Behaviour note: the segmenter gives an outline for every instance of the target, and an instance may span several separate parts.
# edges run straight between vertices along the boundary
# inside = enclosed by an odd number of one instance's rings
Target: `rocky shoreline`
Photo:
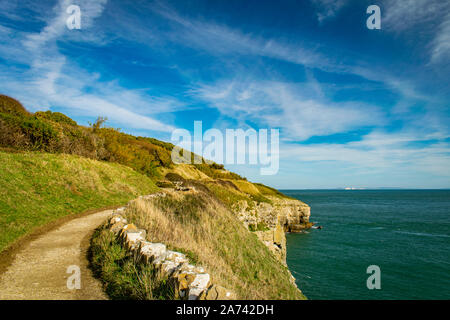
[[[246,201],[239,201],[235,206],[234,210],[238,217],[249,230],[254,225],[264,225],[266,230],[256,230],[255,232],[258,237],[280,261],[286,264],[286,232],[292,232],[299,233],[312,227],[313,223],[309,222],[310,214],[310,207],[306,204],[298,200],[285,198],[273,197],[269,197],[271,203],[262,202],[258,203],[255,201],[250,209]]]

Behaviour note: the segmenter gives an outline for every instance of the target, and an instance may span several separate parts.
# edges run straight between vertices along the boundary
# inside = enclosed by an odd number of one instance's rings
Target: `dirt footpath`
[[[24,248],[19,251],[6,271],[0,275],[0,300],[19,299],[32,300],[36,299],[53,300],[108,299],[103,291],[100,281],[94,278],[91,271],[88,267],[87,251],[93,231],[111,214],[113,210],[106,210],[71,220],[29,242],[24,242]],[[68,266],[79,266],[81,277],[81,289],[68,289],[67,284],[68,277],[72,277],[73,273],[67,273]]]

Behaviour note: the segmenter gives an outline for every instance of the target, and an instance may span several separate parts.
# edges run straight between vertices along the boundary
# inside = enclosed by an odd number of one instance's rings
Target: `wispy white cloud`
[[[446,1],[434,0],[405,0],[401,1],[393,0],[385,0],[383,4],[383,14],[382,19],[384,28],[389,30],[398,32],[407,30],[413,27],[418,27],[425,28],[429,22],[434,23],[442,17],[445,12],[445,8],[449,6]]]
[[[413,79],[408,79],[399,77],[383,66],[376,66],[364,63],[364,58],[350,59],[344,54],[324,54],[324,52],[329,53],[331,49],[321,44],[310,44],[295,42],[288,42],[278,39],[262,37],[256,34],[248,33],[222,25],[202,20],[190,19],[184,17],[172,8],[164,4],[159,3],[151,8],[152,10],[174,24],[173,31],[163,35],[172,41],[185,46],[190,46],[227,59],[231,58],[236,55],[243,56],[256,56],[275,59],[303,66],[307,68],[318,69],[330,73],[356,75],[366,80],[378,82],[400,94],[406,99],[432,100],[435,98],[419,91]]]
[[[277,59],[286,61],[301,65],[319,68],[325,68],[332,65],[328,58],[320,53],[312,47],[308,48],[279,41],[275,39],[267,39],[254,34],[246,34],[237,29],[233,29],[225,25],[221,25],[204,21],[188,19],[182,16],[170,7],[161,3],[152,7],[153,11],[186,30],[180,33],[179,27],[172,33],[166,35],[172,40],[187,46],[193,46],[215,54],[229,54],[252,55]],[[319,47],[316,43],[315,47]]]
[[[315,6],[317,10],[317,18],[319,22],[319,23],[323,23],[324,21],[337,15],[337,14],[342,7],[348,3],[348,1],[346,0],[311,0],[312,2]]]
[[[381,2],[382,10],[382,23],[384,31],[391,32],[398,34],[409,32],[415,35],[420,32],[421,36],[427,34],[429,39],[424,39],[428,44],[423,48],[430,51],[430,62],[435,63],[439,63],[450,56],[450,14],[448,14],[450,7],[450,2],[439,0],[385,0]],[[322,23],[328,19],[335,17],[340,10],[346,5],[350,5],[351,1],[347,0],[311,0],[317,11],[318,23]],[[414,29],[421,31],[411,31]]]
[[[296,162],[296,167],[310,166],[313,162],[318,169],[329,170],[334,167],[338,168],[343,176],[363,174],[371,176],[375,175],[396,174],[403,177],[413,173],[437,177],[434,185],[443,185],[442,177],[450,175],[447,169],[450,162],[450,147],[447,141],[450,135],[447,121],[448,117],[440,115],[431,109],[417,114],[409,112],[409,107],[402,111],[396,110],[397,114],[385,114],[382,108],[362,102],[335,102],[327,98],[330,92],[317,81],[311,73],[305,83],[288,83],[277,81],[262,81],[248,77],[201,86],[197,90],[197,94],[227,117],[240,120],[238,126],[245,127],[247,122],[257,123],[259,127],[281,128],[282,142],[279,150],[283,167]],[[329,143],[297,143],[314,136],[324,136],[356,130],[366,127],[376,128],[356,141]],[[426,97],[415,95],[413,89],[391,81],[393,85],[399,86],[399,92],[413,91],[408,95],[425,103],[430,101]],[[385,127],[389,127],[391,121],[404,120],[403,129],[392,132],[386,131]],[[388,182],[393,186],[407,186],[412,183],[418,183],[419,178],[408,181]],[[402,99],[406,104],[415,102]],[[282,180],[273,182],[283,184]]]
[[[60,57],[60,59],[52,62],[40,63],[39,66],[35,65],[31,71],[14,81],[10,81],[11,76],[0,74],[0,78],[5,84],[2,88],[5,92],[17,98],[33,111],[57,107],[70,109],[72,114],[94,118],[98,116],[105,116],[115,124],[122,125],[129,129],[139,129],[166,132],[170,132],[175,128],[171,126],[148,116],[152,111],[158,113],[170,110],[177,101],[166,100],[162,98],[154,99],[147,97],[144,93],[123,88],[114,82],[100,83],[95,75],[90,74],[69,65],[64,57]],[[93,93],[86,93],[85,87],[95,88]]]
[[[384,10],[382,19],[385,30],[397,33],[404,33],[409,32],[415,35],[418,31],[422,36],[427,34],[429,39],[424,39],[429,43],[422,49],[429,50],[430,62],[435,63],[443,62],[445,58],[449,59],[450,53],[450,14],[448,13],[450,9],[450,2],[438,0],[406,0],[402,1],[390,0],[384,0]]]
[[[379,125],[383,123],[383,114],[378,107],[362,102],[343,102],[339,103],[333,102],[326,98],[319,84],[314,80],[304,83],[289,83],[270,81],[244,81],[234,80],[234,81],[219,83],[215,85],[204,85],[197,89],[196,93],[212,107],[216,108],[224,115],[237,119],[244,119],[272,127],[283,128],[283,133],[286,139],[297,140],[304,140],[314,136],[324,136],[340,132],[344,132],[367,126]]]
[[[47,25],[38,33],[29,34],[24,41],[24,46],[31,50],[35,50],[60,37],[64,34],[70,35],[72,33],[66,27],[66,21],[69,16],[65,10],[74,3],[70,0],[61,0],[53,7],[53,16],[47,21]],[[92,26],[94,19],[101,15],[108,0],[99,0],[93,1],[85,0],[81,0],[76,3],[80,6],[82,17],[82,29],[88,29]],[[86,41],[86,37],[92,36],[92,33],[82,32],[78,32],[76,36],[80,41]],[[96,36],[95,38],[96,42],[98,39]]]
[[[290,144],[285,144],[281,146],[280,155],[283,159],[306,162],[325,162],[329,161],[350,164],[352,170],[373,171],[386,172],[387,168],[398,172],[402,171],[417,172],[426,172],[441,175],[450,176],[450,172],[447,169],[450,162],[450,148],[448,144],[443,142],[425,143],[430,137],[422,136],[409,132],[388,133],[380,131],[376,131],[363,136],[360,141],[355,141],[344,144],[330,143],[304,145]]]
[[[440,62],[448,63],[450,59],[450,12],[445,17],[445,18],[442,22],[434,39],[432,43],[432,49],[431,62],[435,63]]]

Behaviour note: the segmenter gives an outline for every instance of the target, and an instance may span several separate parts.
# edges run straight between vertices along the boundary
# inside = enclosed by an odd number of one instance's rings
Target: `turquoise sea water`
[[[356,190],[352,191],[338,190],[282,190],[285,194],[303,201],[311,206],[311,221],[323,226],[323,230],[311,229],[307,234],[287,234],[287,263],[300,288],[309,299],[450,299],[450,190]],[[369,276],[366,272],[368,265],[378,265],[381,270],[381,290],[368,290],[365,282]]]

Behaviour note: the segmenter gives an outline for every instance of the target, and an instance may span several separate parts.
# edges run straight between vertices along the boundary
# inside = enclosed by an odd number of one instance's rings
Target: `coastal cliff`
[[[252,206],[249,206],[247,202],[242,200],[237,203],[234,209],[239,218],[249,230],[253,230],[255,226],[262,225],[267,227],[263,230],[256,230],[254,231],[258,237],[280,261],[286,264],[286,257],[287,253],[285,232],[301,232],[311,227],[312,223],[309,222],[310,212],[310,208],[307,204],[295,199],[283,198],[272,196],[267,196],[270,202],[262,202],[258,203],[254,201]]]

